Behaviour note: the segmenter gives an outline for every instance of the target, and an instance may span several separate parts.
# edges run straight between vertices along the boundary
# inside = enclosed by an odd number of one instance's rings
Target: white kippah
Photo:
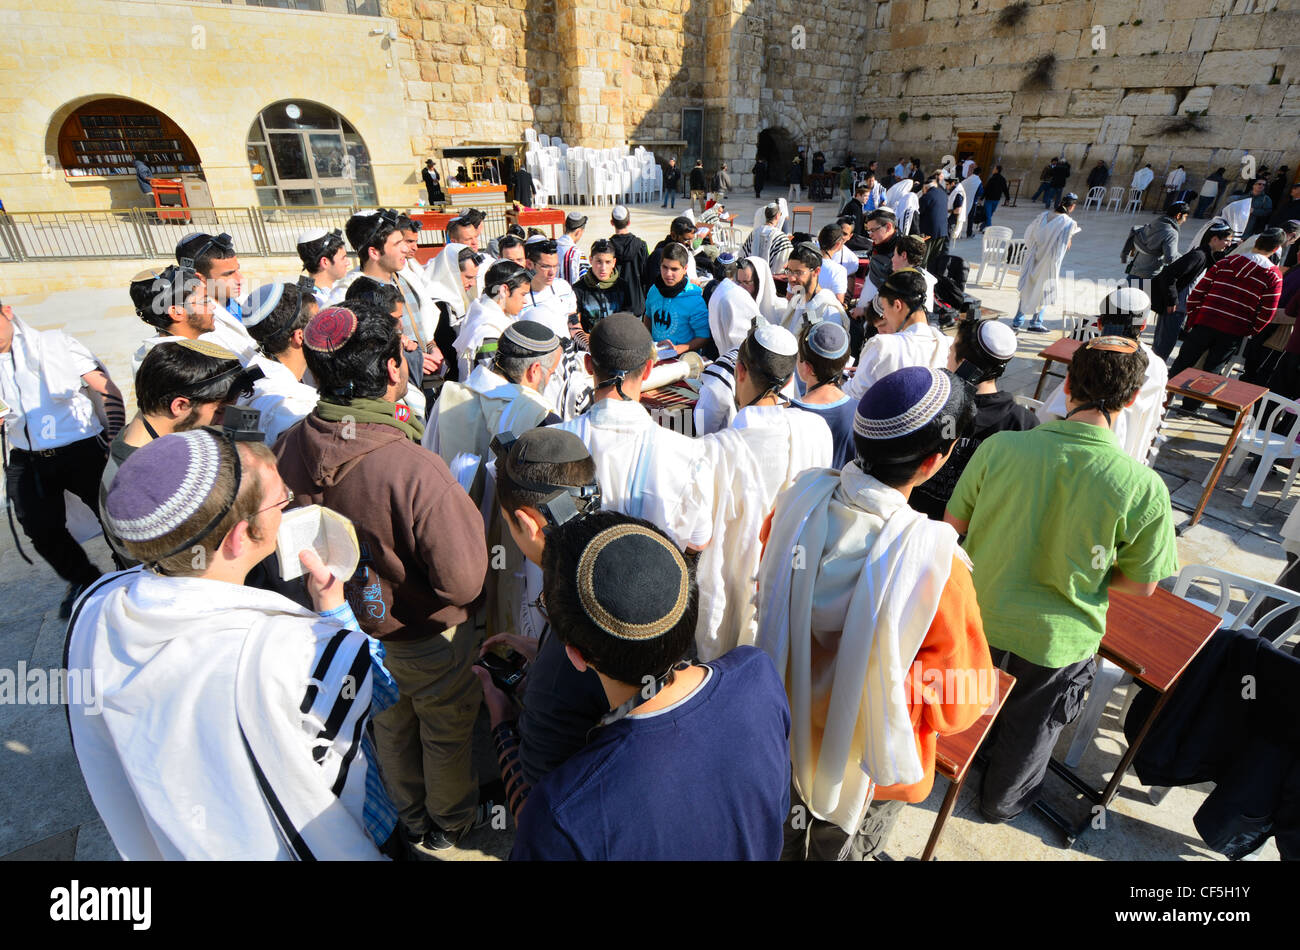
[[[1139,287],[1129,285],[1120,287],[1113,291],[1108,296],[1103,304],[1103,312],[1115,314],[1124,313],[1145,315],[1146,311],[1150,309],[1151,303],[1149,295]]]
[[[1015,353],[1017,349],[1017,342],[1015,333],[1009,326],[995,320],[983,321],[979,329],[980,343],[989,354],[998,359],[1010,359]]]
[[[296,242],[297,246],[301,246],[319,241],[329,236],[331,232],[323,228],[314,228],[303,231],[299,234]]]
[[[788,330],[778,325],[763,321],[756,325],[754,331],[755,342],[764,349],[775,355],[784,356],[795,356],[798,352],[798,345],[795,336]]]
[[[533,235],[526,237],[525,244],[532,244],[551,240],[543,234]]]
[[[252,291],[243,303],[242,322],[245,327],[252,327],[258,325],[270,315],[278,305],[283,295],[284,283],[276,283],[261,286]]]

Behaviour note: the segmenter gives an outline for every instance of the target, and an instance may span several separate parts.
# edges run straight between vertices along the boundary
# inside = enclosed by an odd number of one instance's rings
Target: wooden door
[[[971,153],[977,165],[983,170],[982,178],[986,180],[991,173],[997,137],[997,132],[958,132],[958,140],[954,153],[957,158],[959,167],[964,153]]]

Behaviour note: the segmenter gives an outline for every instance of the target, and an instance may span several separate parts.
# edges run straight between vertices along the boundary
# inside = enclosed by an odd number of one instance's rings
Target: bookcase
[[[200,164],[197,153],[187,137],[170,120],[140,103],[127,101],[101,100],[79,109],[65,123],[59,139],[59,160],[67,178],[134,176],[134,153],[140,153],[154,176],[176,175],[185,172],[199,172]]]

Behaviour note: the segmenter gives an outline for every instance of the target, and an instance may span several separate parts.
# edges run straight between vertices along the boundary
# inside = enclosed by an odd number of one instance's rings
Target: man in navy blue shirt
[[[614,512],[599,512],[578,518],[550,530],[543,555],[544,600],[551,623],[575,669],[597,671],[612,710],[586,746],[549,774],[535,788],[520,813],[512,860],[777,860],[782,850],[782,826],[789,810],[789,710],[783,686],[768,656],[754,647],[739,647],[705,666],[682,661],[693,645],[698,596],[693,569],[663,531],[644,521]]]

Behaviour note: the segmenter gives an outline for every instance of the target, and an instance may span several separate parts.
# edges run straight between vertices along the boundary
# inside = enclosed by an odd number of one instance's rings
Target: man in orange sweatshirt
[[[957,440],[970,431],[974,416],[973,391],[948,371],[910,366],[882,377],[860,400],[854,422],[856,459],[841,471],[809,469],[778,497],[766,536],[759,576],[757,645],[768,652],[784,680],[792,711],[791,745],[794,787],[783,858],[793,860],[871,859],[882,850],[905,802],[924,801],[932,787],[938,735],[959,733],[975,722],[995,695],[997,679],[983,631],[969,565],[955,531],[912,510],[906,502],[912,490],[942,468]]]

